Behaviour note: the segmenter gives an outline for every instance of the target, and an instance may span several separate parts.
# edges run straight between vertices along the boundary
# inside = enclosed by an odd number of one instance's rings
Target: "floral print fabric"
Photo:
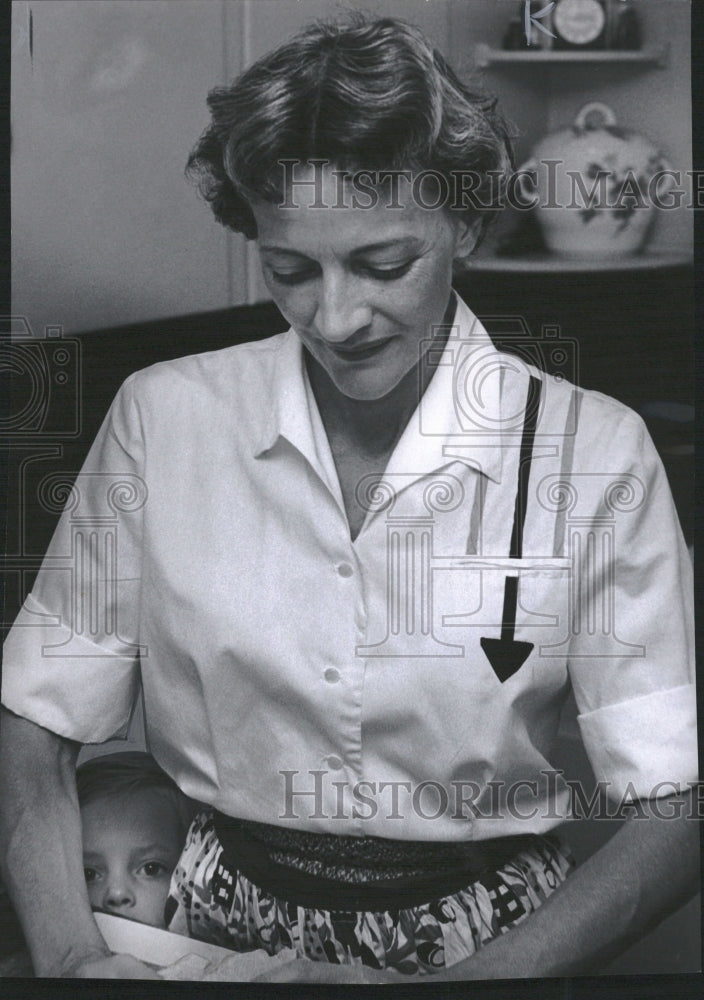
[[[309,959],[340,964],[362,964],[377,969],[389,968],[408,975],[429,975],[472,955],[478,948],[528,917],[565,879],[575,865],[568,851],[556,836],[536,836],[532,846],[518,853],[511,861],[456,893],[411,908],[379,912],[334,912],[297,906],[260,889],[240,873],[228,867],[209,812],[201,812],[192,823],[185,849],[173,874],[166,912],[168,930],[242,952],[262,948],[272,955],[284,948],[292,948]]]

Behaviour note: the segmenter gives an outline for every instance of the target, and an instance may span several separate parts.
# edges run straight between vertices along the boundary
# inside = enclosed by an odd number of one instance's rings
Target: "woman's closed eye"
[[[392,281],[403,277],[410,269],[416,258],[389,266],[375,265],[367,263],[357,263],[354,268],[356,272],[380,281]],[[313,280],[319,276],[319,270],[315,268],[308,268],[291,271],[280,271],[270,268],[271,275],[277,283],[287,286],[299,285],[309,280]]]
[[[409,271],[414,261],[414,259],[398,264],[387,266],[377,265],[373,266],[369,264],[364,265],[360,265],[360,269],[371,277],[383,281],[392,281],[402,277]]]
[[[281,285],[290,286],[298,285],[317,277],[317,271],[312,268],[294,271],[277,271],[271,268],[270,272],[274,280]]]

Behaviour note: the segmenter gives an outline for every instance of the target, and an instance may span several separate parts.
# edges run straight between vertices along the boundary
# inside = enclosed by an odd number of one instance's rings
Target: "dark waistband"
[[[284,901],[297,905],[335,912],[392,911],[414,907],[460,891],[487,874],[495,872],[519,853],[542,839],[535,835],[522,835],[460,844],[391,840],[373,837],[350,837],[324,833],[318,834],[235,819],[213,811],[214,828],[223,850],[223,860],[231,872],[238,871],[258,887]],[[364,880],[344,879],[311,872],[293,862],[284,863],[276,857],[294,854],[297,842],[302,862],[304,852],[312,862],[318,856],[330,858],[331,852],[347,858],[346,871],[354,870],[355,858],[360,871],[365,873]],[[368,874],[378,856],[385,860],[379,867],[380,877]],[[391,855],[396,876],[388,878],[384,873]]]

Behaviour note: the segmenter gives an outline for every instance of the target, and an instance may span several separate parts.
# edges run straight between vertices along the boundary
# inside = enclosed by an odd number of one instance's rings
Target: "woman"
[[[72,772],[76,743],[105,740],[126,724],[134,697],[139,652],[151,751],[184,792],[210,806],[195,822],[174,878],[167,913],[170,928],[240,949],[295,947],[301,957],[271,978],[373,982],[426,974],[458,979],[565,974],[595,969],[686,896],[695,876],[696,823],[658,820],[651,797],[670,795],[695,776],[688,563],[662,468],[637,416],[611,400],[558,382],[497,352],[478,321],[451,290],[452,269],[472,253],[498,203],[511,158],[505,127],[491,105],[470,93],[417,31],[393,19],[311,27],[209,98],[214,120],[189,161],[220,222],[257,240],[267,287],[293,329],[270,340],[155,366],[131,377],[119,393],[76,486],[83,521],[105,514],[106,475],[118,518],[114,592],[100,628],[79,635],[68,585],[50,570],[74,539],[69,510],[6,650],[3,736],[5,867],[39,975],[149,976],[140,962],[106,953],[81,886],[80,840]],[[630,822],[577,873],[555,831],[569,814],[568,789],[549,763],[550,746],[570,684],[575,693],[585,745],[613,800],[638,799],[645,822]],[[613,550],[598,564],[591,538],[613,521]],[[594,630],[595,609],[608,606],[618,629]],[[95,548],[87,552],[94,579],[105,580],[108,570]],[[457,187],[476,196],[447,200]],[[15,872],[34,873],[28,888]]]

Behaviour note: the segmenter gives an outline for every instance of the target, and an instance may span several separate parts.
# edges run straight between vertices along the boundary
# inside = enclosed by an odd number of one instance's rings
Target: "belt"
[[[259,888],[288,903],[332,912],[393,911],[415,907],[439,898],[457,893],[482,877],[494,872],[541,838],[535,835],[522,835],[458,844],[391,840],[373,837],[354,837],[298,831],[235,819],[216,811],[213,816],[214,828],[223,852],[222,859],[231,872],[237,871]],[[315,861],[318,856],[330,857],[331,852],[357,860],[358,868],[364,872],[363,880],[354,880],[354,861],[346,865],[348,876],[345,880],[307,871],[295,863],[284,863],[276,856],[296,854],[297,841],[300,862]],[[389,852],[393,856],[394,868],[400,873],[391,878],[383,873],[377,878],[373,872],[375,855],[384,857],[384,865],[388,867]],[[277,849],[277,840],[283,848]]]

